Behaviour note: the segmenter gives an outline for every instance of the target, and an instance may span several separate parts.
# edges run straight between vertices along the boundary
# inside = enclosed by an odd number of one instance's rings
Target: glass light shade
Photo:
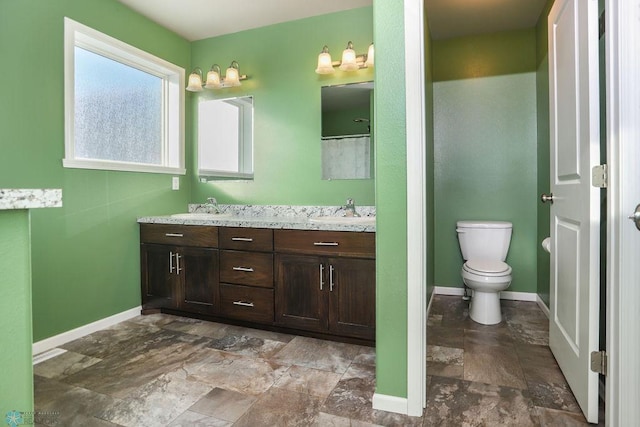
[[[234,66],[229,66],[231,67],[227,68],[225,77],[224,82],[225,86],[233,87],[236,86],[240,86],[241,84],[240,80],[239,79],[239,74],[238,69],[233,67]]]
[[[199,92],[203,90],[202,85],[202,76],[195,71],[189,75],[188,83],[188,87],[187,85],[186,90],[193,92]]]
[[[374,47],[373,43],[369,46],[367,54],[367,59],[365,63],[365,66],[368,67],[374,67]]]
[[[221,81],[219,71],[219,66],[217,70],[213,68],[207,73],[207,77],[206,82],[204,87],[208,89],[220,88],[221,86]]]
[[[316,68],[315,72],[319,74],[330,74],[335,72],[332,63],[332,59],[327,47],[328,46],[324,46],[323,50],[318,56],[317,68]]]
[[[349,42],[346,49],[343,51],[341,64],[339,68],[343,71],[351,71],[358,70],[359,68],[356,61],[356,54],[353,48],[352,42]]]

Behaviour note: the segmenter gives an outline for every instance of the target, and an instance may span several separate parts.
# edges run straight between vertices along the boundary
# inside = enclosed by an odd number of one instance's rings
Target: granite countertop
[[[37,208],[62,207],[62,189],[0,189],[0,210],[30,209]]]
[[[337,219],[345,216],[342,206],[294,206],[272,205],[219,205],[220,215],[204,218],[192,218],[176,217],[171,215],[139,217],[137,223],[193,225],[203,225],[225,227],[239,227],[285,229],[335,231],[375,232],[376,227],[374,218],[371,222],[355,222],[349,218]],[[375,218],[375,207],[369,206],[357,207],[357,212],[363,217]],[[211,213],[211,207],[206,205],[189,205],[189,213]],[[314,219],[320,217],[332,217],[332,222],[318,222]]]

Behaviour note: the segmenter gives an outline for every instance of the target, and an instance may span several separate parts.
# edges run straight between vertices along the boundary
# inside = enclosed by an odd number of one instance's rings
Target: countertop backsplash
[[[330,216],[345,216],[345,211],[344,206],[306,206],[284,205],[238,205],[218,204],[218,208],[221,213],[231,214],[235,216],[248,217],[264,217],[275,218],[280,217],[291,218],[298,217],[308,218]],[[215,213],[215,209],[212,205],[204,204],[190,204],[188,207],[188,213]],[[357,213],[364,217],[375,216],[376,212],[375,206],[356,206]]]

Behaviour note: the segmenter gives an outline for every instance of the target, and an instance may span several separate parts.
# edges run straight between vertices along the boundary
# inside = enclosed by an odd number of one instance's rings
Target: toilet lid
[[[512,269],[509,265],[504,262],[495,260],[490,260],[477,259],[473,260],[469,260],[464,264],[464,268],[469,272],[483,275],[492,276],[501,276],[511,274]]]

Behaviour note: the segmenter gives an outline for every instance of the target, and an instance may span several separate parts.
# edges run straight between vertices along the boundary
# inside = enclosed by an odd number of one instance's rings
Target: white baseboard
[[[114,325],[121,322],[135,317],[141,314],[141,306],[133,308],[99,320],[63,333],[56,335],[34,343],[32,349],[32,354],[37,355],[44,352],[74,340]]]
[[[547,318],[550,318],[550,310],[543,300],[538,296],[537,297],[536,302]]]
[[[434,289],[434,294],[443,295],[457,296],[461,296],[464,295],[464,288],[453,287],[435,286]]]
[[[501,299],[509,300],[524,301],[537,302],[537,293],[506,291],[502,291],[501,294]]]
[[[524,292],[506,291],[502,291],[500,297],[500,298],[506,300],[529,301],[536,302],[539,296],[535,293]],[[455,287],[435,286],[434,293],[439,295],[460,296],[464,295],[464,288]]]
[[[407,398],[402,398],[394,396],[385,395],[377,393],[374,393],[372,400],[372,405],[373,409],[380,410],[402,414],[408,414],[408,402]]]
[[[437,293],[434,286],[434,290],[433,290],[430,298],[428,304],[426,313],[428,318],[431,309],[434,298]]]
[[[52,348],[52,349],[45,351],[33,356],[33,364],[34,366],[40,363],[55,357],[66,352],[67,350],[59,348]]]

